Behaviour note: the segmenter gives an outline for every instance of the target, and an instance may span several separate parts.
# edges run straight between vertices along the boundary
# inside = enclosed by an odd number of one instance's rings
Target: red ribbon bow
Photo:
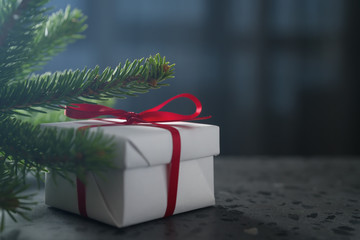
[[[202,106],[200,100],[193,95],[187,93],[183,93],[173,97],[155,107],[139,113],[129,112],[100,105],[88,104],[71,104],[77,107],[67,106],[65,108],[65,115],[71,118],[78,119],[86,119],[93,118],[105,115],[110,115],[126,121],[124,122],[115,122],[109,121],[113,124],[85,126],[85,128],[93,127],[119,125],[129,125],[145,123],[151,123],[149,124],[143,124],[143,126],[157,127],[169,130],[172,136],[173,148],[172,155],[170,163],[168,191],[166,212],[163,217],[172,216],[175,209],[177,194],[179,170],[180,162],[181,142],[179,131],[175,128],[169,125],[161,124],[157,122],[187,121],[192,120],[201,120],[210,118],[210,116],[197,118],[202,110]],[[171,112],[159,111],[161,109],[170,102],[181,97],[190,99],[195,104],[196,108],[195,113],[188,115],[184,115]],[[81,215],[87,217],[86,204],[86,191],[85,186],[78,178],[77,180],[78,207]]]
[[[159,105],[153,108],[147,110],[140,113],[128,112],[123,110],[110,108],[102,105],[86,104],[71,104],[77,107],[65,106],[65,115],[71,118],[78,119],[87,119],[101,116],[106,115],[110,115],[115,117],[121,119],[127,120],[126,124],[132,124],[146,122],[159,122],[180,121],[199,120],[211,118],[209,117],[196,118],[202,112],[202,106],[200,100],[193,95],[188,93],[184,93],[178,95],[171,98]],[[195,105],[196,109],[194,113],[189,115],[184,115],[171,112],[159,111],[161,109],[170,102],[181,97],[190,99]]]

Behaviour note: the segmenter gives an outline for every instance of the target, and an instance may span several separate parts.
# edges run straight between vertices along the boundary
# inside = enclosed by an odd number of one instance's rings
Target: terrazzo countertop
[[[14,223],[7,219],[6,229],[0,236],[2,240],[82,239],[94,240],[99,239],[206,239],[335,239],[360,239],[360,159],[336,159],[316,158],[312,159],[294,158],[230,158],[218,157],[215,162],[215,180],[216,206],[193,211],[173,216],[169,218],[157,220],[121,229],[116,228],[69,213],[46,206],[43,200],[44,193],[42,189],[34,198],[39,202],[30,215],[32,222],[28,222],[24,220]]]

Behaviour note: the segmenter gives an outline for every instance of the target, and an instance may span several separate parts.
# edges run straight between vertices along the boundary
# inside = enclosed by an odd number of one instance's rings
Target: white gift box
[[[86,189],[86,208],[88,217],[118,227],[123,227],[163,217],[167,207],[168,177],[168,167],[172,154],[172,138],[169,131],[161,128],[136,125],[114,125],[101,128],[105,135],[113,135],[116,146],[116,158],[113,163],[118,167],[105,173],[106,178],[100,177],[92,173],[87,174]],[[163,123],[174,127],[179,131],[181,139],[181,146],[180,165],[176,203],[174,214],[214,205],[215,204],[214,191],[213,156],[219,154],[219,127],[213,125],[184,122]],[[47,173],[45,189],[45,203],[50,206],[79,214],[76,184],[72,184],[70,181],[57,176],[54,182],[51,173]],[[78,121],[44,124],[43,127],[76,128],[84,126],[105,123],[97,120]],[[76,176],[70,174],[71,179],[76,183]],[[90,128],[89,131],[97,131],[97,128]]]

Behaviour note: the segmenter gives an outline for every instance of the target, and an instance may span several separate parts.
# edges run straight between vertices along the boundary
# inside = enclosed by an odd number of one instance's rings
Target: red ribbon
[[[169,125],[156,123],[159,122],[186,121],[207,119],[211,116],[198,118],[198,117],[202,110],[202,105],[198,98],[188,93],[184,93],[173,97],[155,107],[139,113],[129,112],[100,105],[88,104],[71,104],[77,107],[67,106],[65,108],[65,115],[71,118],[78,119],[86,119],[93,118],[105,115],[110,115],[126,121],[123,122],[106,121],[112,124],[98,125],[93,125],[82,127],[83,128],[118,125],[131,125],[142,124],[143,126],[156,127],[162,128],[167,130],[171,133],[173,145],[172,157],[169,166],[169,177],[167,201],[167,207],[164,216],[165,217],[173,215],[176,205],[180,161],[181,145],[181,141],[179,131],[175,128]],[[195,104],[196,108],[195,113],[188,115],[184,115],[171,112],[159,111],[159,110],[172,101],[179,98],[188,98]],[[85,184],[78,179],[77,180],[78,208],[81,216],[87,217],[86,204],[86,193]]]

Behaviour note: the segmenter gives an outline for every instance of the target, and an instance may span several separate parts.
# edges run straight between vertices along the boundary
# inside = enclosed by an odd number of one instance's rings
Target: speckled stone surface
[[[119,229],[66,212],[45,206],[43,200],[43,190],[35,197],[39,203],[30,214],[32,222],[21,221],[14,223],[8,220],[5,232],[0,235],[2,240],[80,239],[189,239],[360,239],[360,159],[335,159],[269,158],[228,158],[220,157],[215,160],[215,170],[216,206],[181,214],[165,219],[156,220],[123,229]]]

